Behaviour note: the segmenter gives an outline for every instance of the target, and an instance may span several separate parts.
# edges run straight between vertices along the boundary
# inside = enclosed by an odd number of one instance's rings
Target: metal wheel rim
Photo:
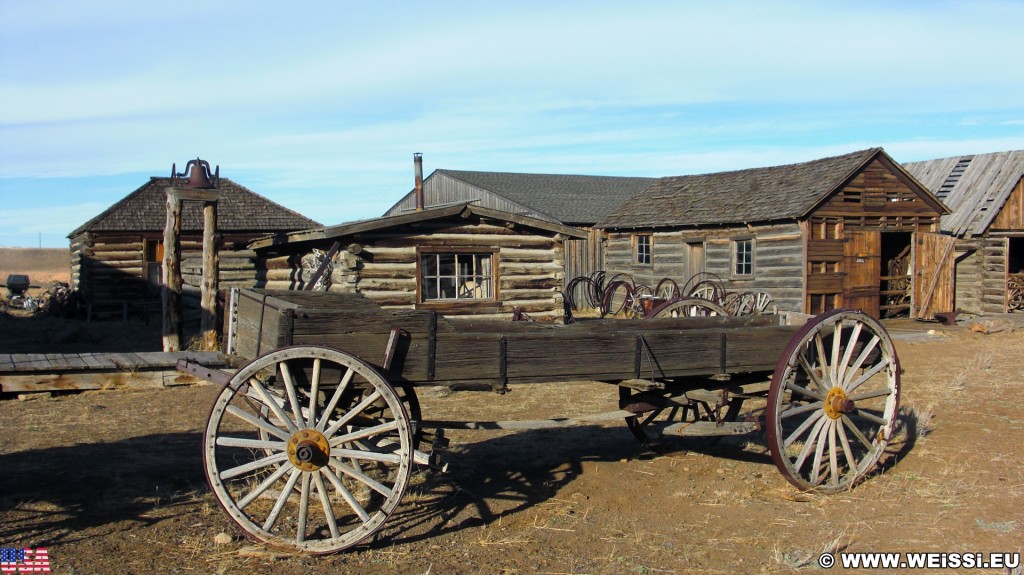
[[[769,390],[766,420],[768,443],[773,461],[786,479],[799,489],[833,492],[849,489],[873,470],[891,438],[897,422],[900,385],[899,361],[890,337],[878,321],[858,312],[838,310],[819,317],[801,328],[787,346],[776,367]]]
[[[684,298],[682,299],[663,303],[651,310],[649,317],[697,317],[720,316],[724,317],[730,315],[727,310],[712,301],[699,298]]]
[[[239,370],[215,401],[204,436],[204,468],[209,485],[223,508],[248,535],[272,547],[297,552],[320,554],[337,552],[364,541],[380,529],[399,504],[411,476],[414,449],[412,427],[400,397],[393,388],[372,366],[349,354],[325,347],[302,346],[278,349],[251,362]],[[297,468],[296,455],[289,453],[289,444],[305,430],[317,432],[331,445],[315,470]],[[284,393],[276,393],[261,379],[270,369],[283,380]],[[299,382],[308,364],[310,373],[321,373],[304,388]],[[322,398],[310,414],[310,398]],[[336,369],[338,381],[325,381]],[[261,439],[259,431],[269,432],[270,440]],[[372,418],[363,414],[372,409]]]

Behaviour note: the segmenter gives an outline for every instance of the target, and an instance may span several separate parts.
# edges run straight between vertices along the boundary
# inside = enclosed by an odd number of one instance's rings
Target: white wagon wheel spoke
[[[218,396],[210,415],[204,438],[204,469],[218,502],[248,535],[275,548],[316,554],[331,553],[356,545],[376,533],[399,505],[410,479],[414,452],[412,426],[400,395],[372,366],[349,354],[317,345],[278,349],[243,366]]]
[[[892,341],[878,322],[858,312],[838,310],[814,319],[795,334],[778,362],[769,391],[766,421],[769,447],[773,459],[783,476],[794,485],[804,490],[837,491],[847,489],[868,474],[876,465],[894,431],[898,409],[900,368]],[[816,389],[808,389],[803,382],[811,382]]]

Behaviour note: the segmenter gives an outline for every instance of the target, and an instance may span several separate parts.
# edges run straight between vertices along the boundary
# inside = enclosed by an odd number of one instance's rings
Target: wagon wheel
[[[777,364],[769,391],[766,417],[767,437],[773,461],[789,482],[801,489],[832,492],[848,489],[872,470],[885,449],[896,425],[900,382],[900,366],[892,341],[882,326],[875,320],[858,312],[837,310],[814,319],[804,326],[794,335]]]
[[[773,300],[770,294],[766,292],[753,292],[753,313],[758,314],[765,314],[769,306]]]
[[[636,439],[646,448],[658,453],[667,451],[669,446],[661,432],[668,426],[680,422],[716,421],[732,422],[736,421],[744,399],[733,397],[719,410],[707,402],[687,399],[684,394],[676,391],[656,391],[636,392],[626,387],[619,387],[620,405],[624,410],[629,405],[646,407],[646,411],[625,419],[627,427]],[[691,449],[699,449],[711,447],[720,440],[720,435],[709,437],[674,437],[673,443],[684,444]]]
[[[601,307],[602,316],[607,315],[616,315],[626,310],[632,299],[632,293],[633,289],[631,285],[625,281],[621,280],[616,280],[608,284],[603,296]]]
[[[652,309],[648,317],[664,318],[665,317],[696,317],[719,316],[728,316],[729,314],[723,307],[711,301],[699,298],[684,298],[674,301],[666,302]]]
[[[656,286],[654,293],[657,298],[664,300],[669,300],[678,299],[680,291],[677,283],[670,278],[667,277],[660,280]]]
[[[317,554],[337,552],[361,542],[377,532],[398,505],[410,480],[413,458],[413,429],[399,394],[373,367],[352,355],[328,348],[305,346],[279,349],[259,358],[239,370],[215,401],[204,436],[204,468],[208,482],[221,505],[247,534],[275,548]]]

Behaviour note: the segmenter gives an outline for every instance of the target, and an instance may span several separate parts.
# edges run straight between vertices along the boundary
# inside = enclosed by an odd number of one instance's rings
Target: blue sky
[[[0,246],[66,247],[68,233],[154,176],[164,176],[198,156],[220,166],[222,175],[326,225],[380,215],[413,186],[412,153],[423,152],[426,175],[438,168],[472,170],[643,176],[681,175],[793,163],[881,145],[900,162],[1024,148],[1023,1],[720,2],[319,2],[285,3],[256,1],[172,2],[37,0],[0,1]]]

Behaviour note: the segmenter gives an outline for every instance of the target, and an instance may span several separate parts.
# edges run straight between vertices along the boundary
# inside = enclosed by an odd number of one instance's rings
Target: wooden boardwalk
[[[179,359],[187,358],[209,367],[224,368],[229,366],[225,357],[215,352],[188,352],[158,352],[108,353],[54,354],[0,354],[0,392],[19,392],[103,389],[130,387],[160,387],[191,384],[202,381],[193,376],[178,372],[175,367]]]

